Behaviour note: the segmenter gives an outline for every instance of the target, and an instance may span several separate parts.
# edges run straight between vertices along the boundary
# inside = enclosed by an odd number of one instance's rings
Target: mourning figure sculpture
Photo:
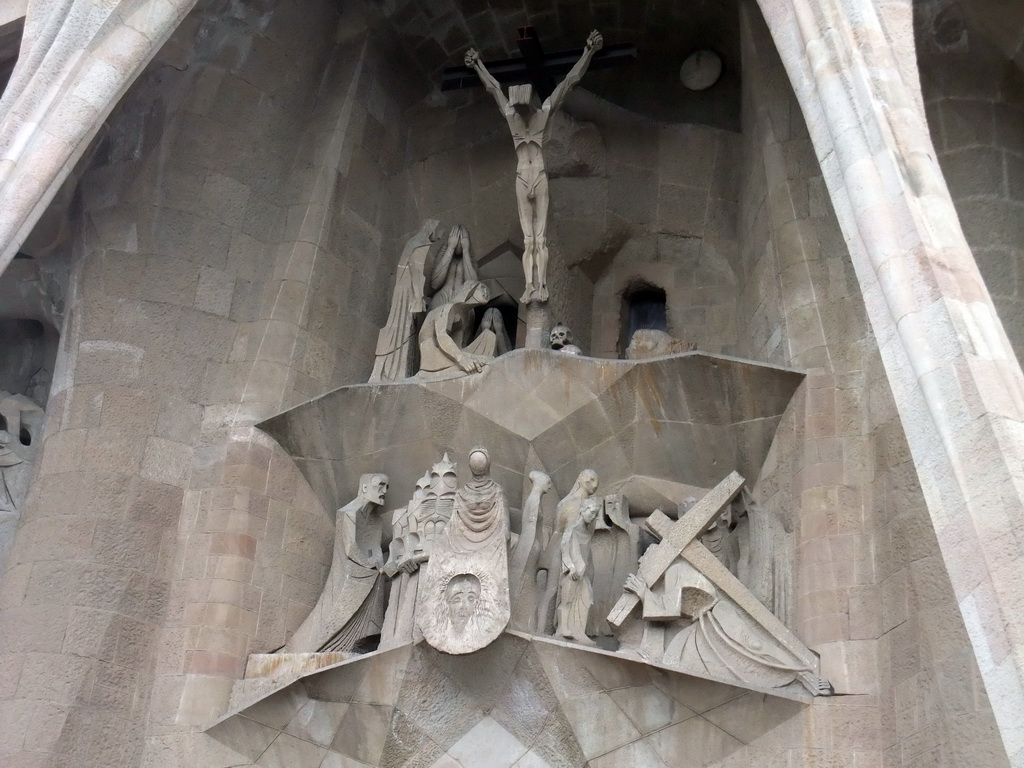
[[[521,298],[521,303],[544,302],[549,298],[546,284],[548,257],[546,227],[549,202],[548,182],[542,150],[543,145],[550,137],[551,117],[558,110],[573,87],[580,82],[593,57],[603,46],[603,38],[595,29],[588,38],[582,57],[539,108],[534,105],[532,86],[528,84],[510,86],[507,98],[497,81],[487,70],[476,50],[470,48],[465,57],[465,64],[476,71],[485,88],[495,99],[510,128],[517,156],[516,195],[524,242],[523,264],[526,288]]]
[[[489,290],[483,283],[473,281],[464,283],[453,295],[451,301],[431,309],[427,315],[419,332],[420,362],[419,378],[436,378],[458,373],[476,373],[495,356],[497,337],[493,330],[483,329],[472,341],[468,338],[474,330],[474,308],[486,304],[489,299]]]
[[[556,615],[556,635],[586,645],[597,645],[587,635],[589,614],[594,602],[592,583],[591,544],[594,533],[594,527],[602,506],[599,500],[591,498],[584,501],[576,518],[563,533],[560,540],[561,568]]]
[[[337,511],[334,553],[326,584],[315,606],[281,651],[292,653],[324,651],[354,651],[360,641],[380,633],[384,618],[385,586],[381,576],[383,558],[381,541],[382,524],[378,514],[388,487],[388,477],[381,473],[361,475],[357,498]]]
[[[415,325],[417,316],[428,310],[425,295],[425,263],[431,247],[439,236],[439,221],[431,219],[424,222],[420,229],[406,244],[396,269],[396,275],[389,314],[385,326],[379,331],[375,354],[375,361],[369,382],[394,381],[407,378],[412,375],[412,353],[415,340]]]
[[[581,471],[568,495],[561,500],[556,508],[554,528],[550,531],[545,530],[545,539],[542,545],[542,553],[538,568],[538,579],[544,580],[544,589],[537,606],[535,625],[536,631],[542,634],[549,634],[550,620],[552,603],[558,591],[558,576],[561,572],[561,537],[578,516],[585,501],[595,494],[599,483],[597,473],[589,468]]]
[[[431,310],[449,303],[464,284],[478,281],[476,263],[472,252],[470,234],[462,224],[455,224],[450,231],[445,245],[435,259],[431,271],[429,285],[431,294],[427,308]]]

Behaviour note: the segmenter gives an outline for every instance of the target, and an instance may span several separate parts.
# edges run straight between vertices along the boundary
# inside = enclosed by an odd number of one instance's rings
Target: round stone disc
[[[718,81],[722,71],[722,61],[720,56],[712,50],[697,50],[685,60],[680,70],[680,78],[683,84],[690,90],[697,91],[708,89]]]

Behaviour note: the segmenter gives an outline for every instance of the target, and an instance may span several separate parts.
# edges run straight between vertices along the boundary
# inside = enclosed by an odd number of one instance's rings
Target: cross
[[[532,25],[518,28],[518,44],[522,57],[485,63],[487,68],[501,85],[530,83],[542,102],[552,93],[558,80],[562,78],[580,58],[582,49],[550,54],[544,52],[536,29]],[[637,59],[636,46],[628,44],[607,45],[596,54],[589,69],[603,69]],[[442,74],[441,91],[478,87],[482,84],[475,71],[467,66],[446,67]]]
[[[735,470],[710,491],[692,508],[674,522],[658,509],[648,517],[647,526],[662,540],[649,548],[640,561],[638,574],[649,587],[653,587],[676,558],[681,556],[711,581],[757,622],[798,660],[812,670],[817,670],[819,661],[788,628],[751,594],[749,590],[701,543],[700,537],[728,504],[734,499],[743,487],[744,480]],[[613,626],[621,626],[632,610],[641,602],[639,596],[625,591],[609,614],[608,619]],[[800,680],[816,695],[825,690],[816,673],[801,673]]]

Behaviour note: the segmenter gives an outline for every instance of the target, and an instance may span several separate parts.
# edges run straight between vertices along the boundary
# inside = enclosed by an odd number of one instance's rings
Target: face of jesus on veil
[[[449,582],[445,591],[445,601],[448,608],[449,618],[453,628],[458,632],[462,632],[476,611],[479,604],[481,589],[479,579],[471,574],[460,574],[453,577]]]

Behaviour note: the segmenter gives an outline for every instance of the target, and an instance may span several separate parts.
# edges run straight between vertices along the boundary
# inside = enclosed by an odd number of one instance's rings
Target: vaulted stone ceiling
[[[584,85],[589,91],[627,109],[664,122],[694,122],[738,130],[740,66],[738,0],[509,0],[397,0],[371,5],[379,20],[396,36],[402,49],[434,87],[439,86],[442,68],[460,64],[467,48],[474,45],[487,60],[518,56],[517,27],[529,25],[535,26],[547,53],[581,48],[591,28],[601,30],[607,43],[634,43],[639,51],[636,63],[588,74]],[[723,59],[723,74],[718,83],[706,91],[692,92],[680,82],[679,70],[686,57],[698,49],[713,49]]]

